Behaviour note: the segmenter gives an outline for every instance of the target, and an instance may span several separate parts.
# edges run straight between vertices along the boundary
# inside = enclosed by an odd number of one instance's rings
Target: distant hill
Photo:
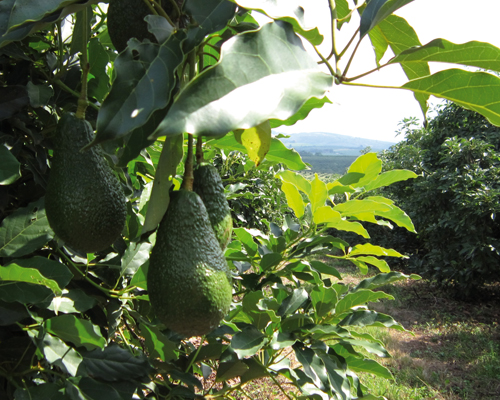
[[[328,155],[359,156],[362,149],[370,146],[372,151],[377,152],[387,149],[396,143],[392,142],[355,137],[333,133],[319,132],[312,132],[308,133],[302,133],[290,134],[288,138],[279,138],[288,148],[292,147],[301,154],[306,153]]]

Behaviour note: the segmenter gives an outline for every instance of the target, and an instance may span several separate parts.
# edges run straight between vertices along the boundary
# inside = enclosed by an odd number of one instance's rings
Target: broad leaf
[[[150,243],[144,242],[131,242],[125,251],[122,257],[121,264],[121,275],[134,275],[137,271],[149,258],[149,256],[152,246]]]
[[[67,266],[59,262],[48,259],[44,257],[38,256],[33,257],[25,259],[19,259],[15,260],[16,264],[25,268],[30,268],[37,269],[45,277],[52,280],[56,281],[60,288],[66,287],[73,277],[72,273]]]
[[[348,170],[348,174],[353,175],[359,177],[348,183],[343,180],[343,177],[338,181],[344,185],[348,184],[354,187],[362,187],[366,185],[376,178],[380,174],[382,167],[382,161],[377,157],[376,153],[367,153],[357,158],[351,165]],[[363,174],[362,177],[357,174]]]
[[[257,168],[263,160],[271,147],[271,130],[269,121],[266,121],[252,128],[241,130],[235,130],[234,134],[236,140],[246,148],[250,160],[254,162]]]
[[[483,115],[495,126],[500,126],[500,78],[485,72],[471,72],[459,69],[448,69],[423,78],[413,80],[405,84],[400,88],[411,90],[416,93],[422,93],[428,95],[432,95],[450,100],[465,108],[475,111]]]
[[[349,338],[344,338],[338,342],[338,345],[342,346],[346,348],[348,352],[352,354],[354,352],[359,354],[355,349],[354,351],[353,346],[358,346],[363,348],[370,353],[374,354],[379,357],[390,357],[390,355],[386,349],[378,342],[374,342]],[[337,351],[342,355],[347,355],[341,351]],[[333,347],[336,349],[336,346]]]
[[[78,387],[83,394],[89,399],[94,400],[123,400],[122,396],[119,393],[114,387],[109,385],[109,384],[98,381],[89,377],[84,376],[78,383]]]
[[[308,298],[308,292],[303,288],[298,288],[293,291],[282,303],[278,310],[277,314],[280,316],[283,316],[294,313],[297,309],[303,305]]]
[[[93,307],[96,303],[96,299],[93,297],[87,295],[83,290],[78,289],[74,289],[66,290],[66,288],[60,296],[55,296],[52,301],[48,308],[49,309],[57,313],[62,313],[66,314],[73,313],[81,313],[86,311]]]
[[[302,107],[292,116],[285,120],[271,119],[270,122],[271,128],[274,129],[280,126],[289,126],[293,125],[300,120],[304,120],[309,114],[312,110],[318,108],[322,108],[324,104],[328,103],[331,104],[333,103],[326,97],[320,98],[312,98],[306,101]]]
[[[411,66],[413,63],[430,62],[441,62],[459,64],[491,70],[496,71],[500,71],[500,49],[488,43],[473,41],[462,44],[455,44],[444,39],[435,39],[424,46],[414,47],[408,49],[400,53],[389,62],[394,63],[404,63]]]
[[[304,15],[304,9],[299,4],[298,0],[289,0],[285,1],[273,0],[235,0],[237,4],[246,9],[257,10],[276,20],[282,20],[288,22],[293,26],[294,30],[314,45],[318,45],[322,43],[323,37],[315,27],[309,28],[305,26]]]
[[[391,184],[409,179],[415,178],[418,176],[414,172],[407,170],[402,170],[397,169],[388,171],[378,175],[376,179],[370,182],[363,187],[367,191],[374,190],[374,189],[391,185]]]
[[[326,370],[325,366],[321,359],[317,356],[313,350],[309,348],[303,348],[299,346],[295,345],[293,348],[298,361],[301,363],[307,376],[309,376],[317,387],[323,390],[329,385],[328,380],[328,374]]]
[[[375,326],[391,328],[404,331],[405,329],[391,317],[387,315],[373,311],[355,311],[342,320],[339,324],[341,326],[358,326],[362,327],[369,326]]]
[[[297,217],[300,218],[304,215],[305,205],[301,195],[296,186],[292,184],[287,182],[282,182],[281,189],[285,194],[287,201],[288,206],[292,209]]]
[[[48,288],[53,291],[56,295],[60,295],[62,293],[61,289],[55,281],[50,279],[45,278],[37,269],[31,268],[24,268],[16,264],[10,264],[4,267],[0,266],[0,286],[8,285],[10,281],[11,282],[24,282],[32,284],[44,286]]]
[[[178,163],[181,161],[183,154],[183,135],[177,135],[177,136],[165,138],[159,162],[157,168],[152,191],[144,224],[142,231],[144,233],[156,229],[168,207],[170,198],[169,191],[172,185],[172,178],[176,173]]]
[[[327,314],[334,309],[336,305],[338,300],[336,291],[332,288],[317,285],[311,292],[311,300],[316,311],[317,317],[322,317]]]
[[[276,176],[282,180],[282,181],[290,183],[296,186],[296,187],[307,195],[311,194],[311,182],[302,175],[298,173],[288,170],[277,172]]]
[[[331,222],[338,222],[341,220],[341,216],[339,212],[332,209],[332,207],[328,206],[322,206],[324,207],[320,207],[314,212],[313,217],[313,219],[315,224],[319,224]]]
[[[314,97],[323,98],[325,91],[332,85],[332,77],[322,72],[314,60],[308,55],[300,40],[293,32],[291,26],[284,22],[277,21],[266,25],[257,31],[251,31],[238,35],[224,43],[220,62],[215,66],[206,70],[190,82],[177,97],[167,115],[151,137],[156,137],[184,132],[207,136],[215,136],[224,134],[235,129],[249,129],[271,118],[286,119],[296,113],[308,99]]]
[[[72,348],[65,344],[62,340],[47,333],[44,336],[42,340],[37,340],[38,346],[42,351],[46,359],[49,363],[57,366],[67,373],[72,376],[76,376],[79,367],[82,361],[82,358],[80,354]]]
[[[116,58],[114,65],[116,76],[110,92],[104,101],[98,115],[96,137],[93,144],[122,137],[137,128],[145,124],[150,118],[154,111],[165,108],[176,85],[175,70],[183,60],[184,56],[181,49],[181,44],[186,35],[181,31],[173,35],[162,45],[149,42],[140,43],[136,38],[129,41],[127,49]],[[177,130],[177,134],[183,132]]]
[[[89,350],[100,348],[102,349],[105,344],[105,340],[102,336],[98,327],[87,320],[80,319],[71,314],[67,314],[51,318],[45,321],[45,327],[47,331],[57,336],[66,341],[71,342],[77,346],[82,346]]]
[[[131,286],[135,286],[139,288],[147,290],[147,272],[149,265],[149,260],[141,266],[139,268],[135,274],[134,275],[130,283]]]
[[[381,272],[386,273],[390,272],[390,268],[388,264],[385,260],[382,260],[372,256],[360,256],[355,258],[358,261],[364,262],[363,263],[372,265],[379,269]]]
[[[344,216],[356,215],[360,213],[367,212],[387,212],[392,210],[391,206],[377,201],[362,199],[364,200],[350,200],[344,203],[341,203],[332,208]]]
[[[262,334],[259,330],[252,326],[249,326],[244,328],[241,332],[236,333],[233,337],[231,341],[231,347],[240,359],[256,354],[268,341],[265,335]]]
[[[362,38],[381,21],[398,9],[409,3],[414,0],[371,0],[367,5],[361,16],[360,29],[360,37]]]
[[[346,360],[348,365],[349,369],[355,372],[364,372],[372,374],[381,377],[381,378],[393,380],[394,378],[392,374],[388,368],[382,365],[376,361],[371,359],[350,357]]]
[[[313,215],[314,216],[316,210],[321,207],[325,206],[326,201],[328,197],[328,191],[325,183],[319,179],[318,174],[315,174],[315,176],[311,183],[311,190],[309,196],[308,196],[311,203],[311,207]]]
[[[339,301],[335,309],[335,314],[340,314],[353,308],[362,305],[366,304],[370,302],[376,302],[380,299],[387,299],[394,300],[394,297],[383,292],[378,291],[376,292],[366,289],[360,289],[353,293],[348,294]]]
[[[359,255],[369,255],[389,257],[403,257],[403,255],[396,251],[392,249],[388,249],[368,243],[364,244],[359,244],[353,247],[349,254],[350,256]]]
[[[155,358],[159,358],[164,362],[176,359],[178,358],[178,352],[176,344],[168,339],[165,335],[156,328],[141,324],[140,327],[141,333],[145,339],[145,343],[147,347],[151,357]]]
[[[151,372],[151,368],[146,356],[140,352],[135,356],[125,349],[120,348],[118,345],[111,344],[102,351],[99,349],[89,352],[82,353],[83,357],[83,364],[87,372],[92,376],[97,376],[106,381],[118,381],[132,379],[137,379],[145,377]]]
[[[400,272],[392,271],[393,272],[378,274],[373,277],[362,280],[357,286],[352,289],[355,291],[362,289],[373,289],[395,282],[402,280],[412,279],[416,280],[421,279],[419,275],[406,275]]]
[[[0,257],[20,257],[29,254],[45,245],[54,236],[45,214],[44,200],[43,198],[23,208],[20,208],[4,219],[0,228]]]
[[[0,166],[0,185],[9,185],[16,181],[20,176],[20,164],[17,160],[12,154],[4,145],[0,145],[0,158],[2,162]]]
[[[221,362],[217,371],[216,382],[225,382],[236,377],[243,375],[249,368],[243,361],[236,361],[234,362]]]

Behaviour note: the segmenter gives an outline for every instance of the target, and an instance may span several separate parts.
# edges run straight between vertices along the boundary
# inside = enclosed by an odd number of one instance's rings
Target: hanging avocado
[[[203,163],[194,170],[194,176],[193,191],[197,193],[201,198],[206,208],[212,227],[215,232],[218,241],[223,251],[225,250],[231,238],[233,223],[231,215],[231,210],[224,194],[224,189],[221,178],[217,170],[214,166]]]
[[[49,179],[45,198],[46,212],[49,224],[58,237],[73,249],[83,253],[97,252],[103,250],[112,244],[121,235],[126,219],[126,200],[119,182],[104,158],[99,146],[95,146],[84,152],[80,152],[81,148],[90,143],[94,136],[92,128],[86,120],[77,118],[74,113],[66,113],[60,119],[54,139],[54,150]]]
[[[172,193],[170,203],[166,213],[161,222],[157,233],[156,242],[150,257],[147,281],[149,296],[153,309],[159,320],[172,330],[187,337],[204,335],[217,327],[229,310],[232,298],[231,274],[210,223],[205,206],[199,196],[194,192],[183,189]]]

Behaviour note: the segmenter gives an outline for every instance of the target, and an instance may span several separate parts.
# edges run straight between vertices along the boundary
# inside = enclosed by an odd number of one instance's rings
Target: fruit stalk
[[[181,188],[191,192],[193,189],[194,176],[193,173],[193,135],[188,133],[188,149],[186,158],[185,163],[185,169],[182,183]]]

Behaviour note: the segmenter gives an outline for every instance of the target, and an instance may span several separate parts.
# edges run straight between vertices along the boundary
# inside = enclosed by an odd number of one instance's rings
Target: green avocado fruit
[[[120,184],[104,157],[99,146],[95,146],[83,152],[79,151],[95,138],[89,121],[77,118],[74,113],[65,113],[59,121],[54,139],[54,147],[50,173],[45,198],[46,214],[51,227],[58,237],[64,241],[71,249],[84,253],[91,253],[103,250],[112,244],[120,235],[124,227],[126,216],[126,200]]]
[[[200,164],[194,171],[194,176],[193,191],[197,193],[201,198],[206,208],[212,227],[215,232],[218,241],[223,251],[225,250],[231,238],[233,222],[229,205],[224,194],[224,189],[221,178],[217,170],[213,165],[205,164]]]
[[[133,37],[141,41],[148,39],[153,42],[157,42],[155,36],[149,32],[147,23],[144,19],[146,16],[152,14],[152,12],[143,0],[110,0],[108,8],[107,21],[108,31],[111,41],[118,52],[122,52],[127,46],[127,41]],[[169,0],[160,0],[162,7],[168,14],[171,14],[172,6]]]
[[[232,299],[231,273],[210,224],[206,209],[200,197],[194,192],[182,189],[171,193],[171,199],[167,210],[158,228],[155,245],[151,253],[147,278],[148,293],[153,310],[160,321],[168,328],[187,337],[204,335],[217,327],[229,310]]]

